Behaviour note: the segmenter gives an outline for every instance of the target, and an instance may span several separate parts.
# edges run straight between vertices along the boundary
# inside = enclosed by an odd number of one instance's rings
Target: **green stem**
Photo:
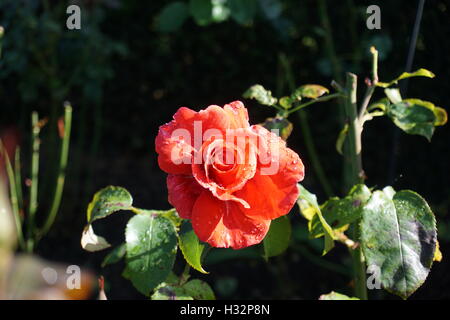
[[[23,236],[18,200],[16,184],[15,176],[8,153],[4,147],[2,142],[0,139],[0,154],[3,154],[5,161],[9,184],[10,190],[10,198],[12,210],[14,215],[14,219],[16,227],[16,231],[19,244],[21,249],[25,249],[25,244]]]
[[[300,127],[307,151],[308,154],[311,160],[312,165],[316,175],[326,195],[330,197],[334,194],[331,185],[328,180],[319,159],[314,143],[306,114],[299,108],[299,112],[297,113],[300,123]],[[286,80],[291,91],[295,91],[295,82],[289,61],[285,55],[281,54],[279,57],[281,63],[284,68]],[[317,98],[314,102],[317,102]]]
[[[39,162],[40,141],[39,137],[40,129],[38,114],[35,110],[32,114],[32,143],[31,174],[30,202],[29,209],[29,213],[27,221],[27,252],[33,252],[34,248],[34,238],[35,216],[38,205],[38,190]]]
[[[313,99],[305,103],[299,105],[289,110],[288,109],[288,114],[290,114],[300,110],[312,104],[320,102],[324,102],[341,96],[341,94],[339,93],[336,93],[332,94],[317,98],[318,99]]]
[[[50,211],[45,223],[39,234],[40,238],[46,234],[50,229],[54,222],[60,207],[62,197],[64,188],[66,171],[68,159],[69,151],[71,129],[72,115],[72,108],[70,104],[66,102],[65,106],[64,123],[64,134],[62,138],[62,142],[60,155],[57,180],[52,203]]]
[[[22,181],[21,169],[20,156],[20,147],[17,147],[16,149],[14,162],[15,181],[17,196],[18,206],[19,204],[20,221],[23,222],[23,210],[24,206],[23,202]]]
[[[351,73],[347,73],[346,82],[346,92],[347,96],[345,100],[345,112],[346,118],[349,128],[344,156],[350,170],[347,172],[346,181],[347,188],[359,183],[363,183],[363,173],[361,157],[361,135],[362,131],[359,119],[357,116],[357,76]],[[354,275],[355,295],[362,300],[367,300],[366,275],[364,258],[360,245],[351,251],[353,263]],[[358,243],[360,239],[359,231],[360,233],[359,220],[353,224],[353,240]]]

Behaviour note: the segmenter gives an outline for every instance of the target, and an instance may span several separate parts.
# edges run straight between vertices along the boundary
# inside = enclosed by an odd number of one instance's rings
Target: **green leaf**
[[[164,285],[157,288],[154,293],[151,297],[151,300],[194,300],[194,298],[189,295],[184,288],[177,286],[164,284]]]
[[[212,13],[213,7],[211,1],[212,0],[190,0],[189,3],[189,10],[195,21],[199,26],[205,26],[211,23],[212,21]]]
[[[110,247],[110,245],[106,240],[105,238],[96,235],[92,227],[92,225],[88,224],[83,231],[81,241],[81,245],[83,249],[90,252],[94,252],[103,250],[109,247]]]
[[[256,84],[249,88],[243,95],[244,98],[253,99],[257,100],[260,104],[264,105],[271,106],[277,103],[277,99],[273,97],[271,92],[270,90],[266,90],[262,85]]]
[[[280,117],[276,117],[274,118],[267,118],[264,123],[260,124],[262,126],[268,130],[270,131],[276,129],[274,130],[278,130],[278,134],[285,142],[292,132],[293,128],[293,124],[288,120],[285,118]]]
[[[127,275],[137,289],[145,295],[149,295],[153,289],[167,278],[171,271],[174,263],[177,247],[177,238],[175,228],[171,221],[166,218],[156,214],[143,213],[135,216],[129,220],[126,229],[126,251]]]
[[[309,85],[304,85],[295,90],[293,94],[294,97],[298,97],[315,99],[318,98],[323,95],[329,93],[328,89],[322,86],[313,84],[307,84]]]
[[[436,121],[436,117],[434,111],[434,105],[428,102],[415,99],[406,99],[399,103],[390,104],[386,113],[392,120],[394,124],[405,132],[409,134],[422,135],[430,141],[434,131],[434,126]],[[432,109],[429,104],[433,105]]]
[[[147,214],[157,216],[161,216],[166,218],[172,222],[176,229],[177,228],[181,225],[182,220],[179,216],[175,209],[173,208],[169,210],[151,210],[136,208],[133,207],[131,210],[137,214]]]
[[[348,123],[346,123],[343,128],[340,132],[336,141],[336,149],[339,154],[343,155],[343,151],[342,150],[346,137],[348,133],[349,127]]]
[[[389,100],[393,103],[400,103],[402,100],[401,93],[400,95],[400,90],[396,88],[388,88],[390,89],[385,89],[384,91]]]
[[[446,110],[440,107],[435,107],[434,110],[433,109],[436,119],[434,125],[435,126],[441,126],[446,124],[448,119],[448,116]]]
[[[299,190],[299,199],[297,202],[303,215],[306,216],[311,215],[311,212],[314,212],[313,219],[316,214],[318,218],[323,227],[325,239],[325,244],[323,254],[324,255],[330,251],[334,246],[334,234],[332,229],[323,217],[322,213],[317,201],[317,197],[313,194],[308,191],[300,184],[298,184]],[[311,233],[311,225],[312,219],[309,222],[309,228]],[[306,213],[302,212],[306,210]]]
[[[132,197],[128,191],[122,187],[108,186],[95,194],[87,209],[87,220],[89,225],[96,220],[104,218],[117,211],[122,210],[130,210],[133,201]]]
[[[256,0],[228,0],[227,2],[230,9],[231,17],[238,23],[242,25],[250,25],[253,21],[257,8],[257,4]]]
[[[215,300],[215,296],[213,291],[209,285],[205,282],[197,279],[194,279],[184,284],[182,287],[188,295],[192,297],[196,300]]]
[[[124,243],[111,250],[111,251],[104,259],[101,265],[102,267],[103,268],[108,265],[113,264],[118,262],[125,256],[126,252],[126,244]]]
[[[188,17],[189,15],[189,8],[185,3],[180,1],[176,1],[169,4],[165,6],[157,18],[157,24],[156,26],[158,31],[163,32],[173,32],[179,30]]]
[[[421,68],[416,71],[411,73],[405,72],[400,75],[400,76],[388,83],[383,82],[379,82],[375,85],[385,88],[389,87],[394,84],[397,84],[399,80],[400,80],[412,77],[423,77],[434,78],[435,76],[431,71]]]
[[[193,268],[199,272],[207,274],[208,272],[203,269],[202,264],[202,255],[207,245],[199,240],[197,236],[193,230],[190,222],[186,221],[181,225],[178,240],[179,238],[179,246],[185,259],[189,264]]]
[[[319,300],[361,300],[355,297],[350,297],[343,294],[338,293],[333,291],[329,292],[331,293],[321,295],[319,298]]]
[[[215,295],[211,288],[206,282],[196,279],[195,279],[188,282],[181,286],[174,284],[163,283],[156,289],[154,294],[151,297],[152,300],[215,300]]]
[[[268,232],[263,241],[264,257],[266,260],[271,257],[277,256],[283,253],[288,247],[290,242],[291,236],[291,222],[287,216],[281,216],[271,222],[270,228]]]
[[[435,252],[437,238],[435,217],[425,200],[413,191],[406,190],[395,193],[392,200],[383,191],[375,191],[364,208],[361,226],[361,243],[367,265],[379,268],[380,282],[385,289],[405,299],[420,287],[425,280],[430,270]]]
[[[284,108],[285,109],[290,109],[292,107],[292,103],[295,102],[290,98],[292,97],[285,96],[281,98],[280,98],[279,102],[280,106]]]
[[[230,15],[230,9],[226,6],[227,0],[212,0],[212,20],[215,22],[222,22],[228,19]]]
[[[364,205],[369,199],[371,195],[370,189],[366,186],[362,184],[358,184],[353,187],[345,198],[331,198],[321,207],[323,217],[333,229],[339,232],[345,231],[349,225],[361,218]],[[313,238],[317,238],[324,235],[324,228],[318,216],[314,216],[310,224],[310,233]]]

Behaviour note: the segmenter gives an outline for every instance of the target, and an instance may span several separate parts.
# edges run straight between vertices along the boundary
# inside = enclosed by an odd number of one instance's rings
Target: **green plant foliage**
[[[228,0],[227,2],[230,9],[230,13],[232,18],[238,23],[242,25],[248,25],[252,23],[257,11],[257,0],[244,0],[246,1],[238,0]]]
[[[202,255],[207,247],[207,244],[200,242],[200,241],[192,228],[191,223],[186,221],[182,224],[180,229],[178,238],[179,246],[185,259],[189,264],[193,268],[198,271],[202,273],[208,273],[203,269],[202,264]]]
[[[322,226],[324,231],[325,243],[323,254],[324,255],[330,251],[334,246],[334,234],[332,229],[327,222],[323,217],[322,213],[317,201],[317,197],[304,188],[301,184],[298,184],[299,190],[299,197],[297,203],[303,216],[305,216],[309,221],[308,227],[311,232],[312,222],[316,214]]]
[[[293,128],[293,124],[288,120],[286,118],[281,117],[277,117],[273,118],[267,118],[264,123],[260,124],[269,131],[275,129],[279,130],[279,135],[282,139],[286,141],[292,132]]]
[[[271,92],[270,90],[266,90],[262,85],[256,84],[249,88],[243,95],[244,98],[253,99],[254,99],[259,103],[263,105],[271,106],[277,103],[277,99],[273,97]]]
[[[156,26],[158,31],[163,32],[173,32],[179,30],[189,16],[189,8],[187,4],[181,1],[177,1],[166,5],[160,13],[157,18],[157,24]]]
[[[154,293],[151,297],[152,300],[215,300],[215,295],[211,288],[207,283],[197,279],[194,279],[182,285],[176,284],[171,284],[163,283],[156,289]]]
[[[435,253],[437,237],[435,217],[425,200],[415,192],[407,190],[397,192],[392,196],[391,189],[389,192],[375,191],[363,209],[363,216],[361,226],[361,243],[367,265],[378,267],[380,271],[379,275],[382,286],[387,290],[405,299],[411,295],[415,290],[423,284],[430,270]]]
[[[128,221],[125,234],[126,242],[126,275],[140,292],[145,295],[149,295],[152,290],[166,279],[172,270],[176,254],[177,246],[177,238],[175,228],[171,221],[164,217],[154,214],[144,213],[135,216]]]
[[[339,154],[343,155],[342,149],[347,135],[348,134],[349,126],[348,124],[345,124],[343,128],[340,132],[336,141],[336,149]]]
[[[292,230],[291,226],[291,222],[287,216],[281,216],[271,222],[270,228],[266,236],[263,241],[264,257],[266,260],[271,257],[277,256],[283,253],[288,247],[290,242]]]
[[[189,3],[189,8],[191,16],[192,16],[197,24],[197,25],[202,26],[206,26],[212,22],[213,21],[212,16],[213,6],[211,0],[190,0]]]
[[[307,98],[314,99],[318,98],[323,95],[329,93],[328,89],[320,85],[312,84],[307,84],[309,85],[304,85],[295,90],[292,96],[298,99],[301,98]]]
[[[226,4],[228,0],[212,0],[212,20],[217,23],[225,21],[229,18],[230,14],[230,10]]]
[[[106,240],[106,239],[100,236],[96,235],[93,229],[91,224],[90,224],[84,228],[82,235],[81,242],[81,244],[82,248],[87,251],[92,252],[100,251],[109,247],[110,247],[110,245]]]
[[[390,104],[387,111],[387,115],[391,118],[395,125],[407,133],[424,136],[426,138],[430,141],[434,132],[436,120],[436,116],[434,112],[434,107],[431,103],[415,99],[407,99],[398,103]]]
[[[122,210],[130,210],[132,206],[133,199],[129,192],[125,189],[121,187],[112,186],[108,186],[95,194],[87,209],[87,220],[89,225],[96,220],[104,218],[117,211]]]
[[[319,300],[361,300],[355,297],[350,297],[346,295],[332,291],[330,293],[321,295],[319,298]]]
[[[348,228],[349,224],[354,222],[361,218],[362,213],[362,209],[371,196],[371,192],[367,186],[360,184],[354,186],[346,197],[341,199],[339,198],[332,198],[325,202],[321,208],[323,217],[332,228],[333,230],[342,231],[346,230]],[[314,239],[324,235],[324,229],[318,216],[317,215],[312,218],[310,225],[310,234]]]
[[[189,295],[184,288],[178,286],[165,284],[163,285],[158,287],[155,291],[151,297],[152,300],[194,300],[194,298]]]
[[[377,82],[376,85],[380,87],[386,88],[398,83],[400,80],[412,77],[423,77],[434,78],[435,76],[431,71],[421,68],[411,73],[405,72],[403,73],[398,77],[390,82],[387,83],[383,82]]]
[[[197,279],[195,279],[188,282],[183,285],[183,288],[186,292],[188,294],[196,300],[215,300],[215,296],[213,291],[209,285],[205,282]]]
[[[127,244],[123,243],[110,251],[106,257],[104,259],[101,265],[102,267],[119,262],[125,255],[126,253],[126,245]]]
[[[295,101],[291,97],[285,96],[281,98],[280,98],[279,102],[280,106],[284,108],[285,109],[290,109]]]

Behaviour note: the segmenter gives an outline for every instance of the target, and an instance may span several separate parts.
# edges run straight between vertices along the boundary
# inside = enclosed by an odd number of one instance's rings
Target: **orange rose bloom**
[[[221,107],[213,105],[199,112],[183,107],[176,112],[171,122],[161,126],[155,142],[159,165],[161,169],[168,173],[167,182],[170,204],[175,207],[181,218],[191,220],[193,228],[199,239],[215,247],[230,247],[238,249],[253,245],[262,241],[268,231],[271,220],[287,214],[296,202],[298,195],[297,183],[304,178],[304,166],[298,155],[286,146],[285,142],[275,134],[258,125],[249,126],[247,110],[239,100]]]

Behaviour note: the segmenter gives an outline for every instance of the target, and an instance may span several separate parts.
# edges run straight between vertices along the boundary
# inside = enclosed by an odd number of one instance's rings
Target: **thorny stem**
[[[40,129],[39,121],[37,112],[32,112],[32,148],[31,171],[31,179],[30,196],[29,215],[27,221],[27,252],[33,252],[34,248],[34,238],[35,216],[38,204],[38,189],[39,159],[40,141],[39,137]]]
[[[357,116],[357,76],[348,72],[347,76],[347,80],[345,89],[347,96],[345,103],[345,107],[347,122],[349,126],[347,141],[347,146],[345,155],[349,165],[350,170],[346,178],[346,182],[351,186],[364,182],[364,174],[361,155],[362,147],[361,138],[364,119],[366,111],[376,87],[378,80],[378,51],[373,47],[371,48],[372,58],[372,78]],[[366,270],[365,261],[361,246],[357,245],[360,241],[360,221],[358,220],[352,224],[352,237],[355,244],[349,247],[352,256],[354,271],[354,275],[355,295],[362,300],[367,300],[366,275]]]
[[[43,227],[39,235],[41,237],[45,235],[50,229],[54,222],[59,209],[62,197],[65,182],[65,178],[68,159],[70,140],[71,127],[72,117],[72,108],[70,104],[66,102],[65,106],[64,123],[64,127],[63,132],[61,149],[59,163],[57,180],[50,212]]]

